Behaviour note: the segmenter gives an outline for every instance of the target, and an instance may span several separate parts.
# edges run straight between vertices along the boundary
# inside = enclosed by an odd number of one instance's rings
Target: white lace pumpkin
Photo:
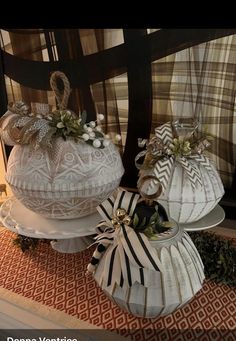
[[[56,71],[51,76],[50,83],[58,102],[59,110],[51,112],[47,104],[33,103],[37,111],[31,112],[26,104],[20,101],[10,105],[7,113],[2,117],[0,122],[1,134],[6,144],[14,145],[8,161],[6,179],[17,199],[29,209],[48,218],[63,219],[70,219],[82,217],[95,212],[96,206],[106,199],[118,186],[124,171],[119,151],[112,142],[107,140],[101,130],[94,121],[86,123],[86,114],[76,115],[66,108],[71,90],[68,78],[61,71]],[[61,94],[57,86],[57,77],[64,82],[64,90]]]
[[[53,141],[53,150],[48,149],[44,150],[40,148],[35,150],[29,145],[16,145],[11,152],[8,162],[6,179],[17,199],[28,208],[33,211],[48,218],[65,219],[69,219],[81,217],[88,215],[96,211],[96,206],[109,196],[118,186],[124,171],[120,155],[117,148],[111,143],[105,148],[101,149],[95,148],[83,142],[76,143],[70,139],[65,142],[62,138],[58,138]]]

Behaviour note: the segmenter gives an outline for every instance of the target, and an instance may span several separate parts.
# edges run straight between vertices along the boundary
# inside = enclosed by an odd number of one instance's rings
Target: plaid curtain
[[[116,134],[121,134],[122,139],[119,144],[121,154],[122,154],[126,141],[126,137],[128,117],[128,88],[127,73],[111,78],[98,83],[92,84],[90,88],[96,108],[96,112],[104,114],[105,118],[103,125],[103,129],[107,134],[108,132],[113,139]],[[79,29],[84,55],[87,55],[108,49],[116,46],[124,42],[122,29]]]
[[[44,52],[46,52],[45,38],[43,33],[34,33],[30,34],[30,30],[27,35],[20,30],[17,33],[1,30],[0,34],[1,48],[5,51],[16,56],[24,59],[28,59],[36,61],[48,61],[48,55]],[[28,103],[33,102],[42,102],[46,103],[48,101],[47,97],[47,93],[45,91],[28,88],[22,85],[15,82],[11,79],[5,76],[5,80],[7,89],[8,101],[10,102],[14,101],[23,100]]]
[[[192,117],[198,120],[202,128],[206,128],[209,133],[213,136],[212,145],[210,152],[210,157],[215,161],[217,168],[226,187],[230,188],[231,186],[236,167],[236,119],[235,106],[236,84],[236,35],[232,35],[227,37],[222,38],[192,47],[156,61],[152,63],[153,105],[153,128],[158,125],[178,117]]]
[[[229,36],[191,47],[152,62],[152,76],[150,80],[152,84],[152,134],[155,127],[175,118],[183,116],[193,117],[199,120],[201,127],[207,127],[208,132],[214,136],[210,156],[215,162],[226,188],[230,188],[235,171],[236,160],[236,127],[235,104],[236,50],[236,35]],[[114,49],[124,42],[123,29],[75,29],[69,30],[10,30],[10,34],[2,29],[1,44],[2,49],[21,58],[31,59],[37,61],[75,60],[81,57],[100,53],[104,50]],[[92,107],[91,98],[94,103],[95,112],[105,114],[104,130],[110,132],[112,136],[118,133],[122,134],[121,151],[125,148],[129,115],[127,66],[123,66],[123,72],[116,72],[108,78],[92,84],[86,83],[86,69],[82,68],[85,84],[81,89],[73,89],[71,104],[79,110],[86,108],[86,104]],[[32,101],[47,102],[55,107],[55,100],[52,91],[43,91],[26,88],[5,76],[9,101],[23,99]],[[138,141],[134,140],[131,145],[136,146]],[[150,34],[156,30],[146,30]],[[93,67],[102,68],[99,64]],[[78,57],[78,47],[81,51]]]

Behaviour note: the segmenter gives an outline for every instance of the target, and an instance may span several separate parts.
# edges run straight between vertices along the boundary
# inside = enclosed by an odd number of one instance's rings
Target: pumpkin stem
[[[70,87],[70,83],[68,79],[64,73],[60,71],[56,71],[52,73],[50,80],[50,84],[53,91],[56,97],[58,104],[60,110],[64,110],[67,108],[69,96],[70,96],[71,89]],[[61,79],[63,83],[64,87],[63,91],[61,91],[59,90],[57,80],[60,79]]]

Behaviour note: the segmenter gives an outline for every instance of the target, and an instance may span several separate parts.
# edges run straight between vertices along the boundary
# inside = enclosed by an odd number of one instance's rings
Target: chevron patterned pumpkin
[[[193,133],[196,128],[191,125],[167,122],[161,126],[155,129],[155,137],[150,140],[147,144],[147,150],[139,153],[135,159],[136,165],[140,170],[140,179],[146,175],[154,175],[163,186],[163,190],[158,200],[165,208],[169,217],[180,223],[189,223],[198,221],[212,211],[224,194],[224,190],[222,182],[213,163],[205,156],[203,152],[210,144],[206,137],[194,137]],[[137,162],[144,155],[147,163],[144,167]]]
[[[178,162],[173,160],[171,165],[170,176],[167,180],[167,185],[161,196],[157,199],[165,208],[169,217],[180,223],[190,223],[199,220],[209,213],[218,203],[224,194],[224,188],[220,177],[214,165],[208,160],[209,162],[206,167],[193,160],[188,162],[198,169],[201,177],[202,186],[198,184],[194,189],[189,178],[189,175],[187,176],[185,168]],[[155,174],[158,178],[158,171],[155,170]],[[170,167],[167,164],[166,167]]]

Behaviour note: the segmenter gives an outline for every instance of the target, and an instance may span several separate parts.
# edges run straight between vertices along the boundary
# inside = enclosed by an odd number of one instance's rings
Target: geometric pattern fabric
[[[47,243],[40,243],[35,252],[23,252],[12,243],[15,234],[9,231],[2,231],[0,235],[0,286],[15,293],[56,309],[90,323],[108,330],[112,330],[134,341],[152,341],[161,340],[190,341],[198,340],[203,341],[216,340],[236,341],[236,290],[226,285],[220,285],[210,281],[205,281],[203,287],[188,304],[169,315],[153,319],[141,318],[136,317],[123,311],[109,300],[97,285],[92,276],[85,276],[85,272],[93,252],[93,248],[74,254],[63,254],[54,250]]]

